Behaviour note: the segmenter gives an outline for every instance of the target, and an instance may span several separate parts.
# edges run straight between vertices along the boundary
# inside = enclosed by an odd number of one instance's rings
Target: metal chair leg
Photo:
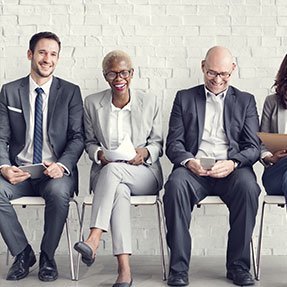
[[[84,222],[85,206],[86,206],[84,202],[82,205],[82,212],[80,222],[80,228],[79,241],[84,240],[83,234]],[[78,281],[79,279],[79,270],[81,255],[79,252],[77,256],[76,271],[76,275],[75,280]]]
[[[68,246],[69,253],[70,267],[71,278],[74,282],[75,278],[74,268],[73,255],[72,250],[71,239],[69,229],[69,222],[68,224],[69,219],[67,217],[66,221],[65,226],[66,224],[66,230]]]
[[[250,247],[251,246],[252,263],[253,267],[254,274],[255,280],[257,277],[257,269],[255,256],[255,252],[254,247],[253,240],[251,237]]]
[[[164,221],[163,217],[162,208],[162,203],[160,199],[158,198],[156,202],[157,206],[158,217],[159,233],[160,246],[161,252],[162,267],[163,277],[163,281],[166,281],[167,277],[166,272],[166,266],[164,250],[163,236],[162,231],[162,222]]]
[[[258,242],[257,251],[257,255],[256,262],[257,270],[255,279],[258,281],[260,280],[260,267],[261,251],[262,243],[263,225],[264,218],[265,204],[266,204],[265,201],[263,201],[262,208],[260,223],[259,231]]]

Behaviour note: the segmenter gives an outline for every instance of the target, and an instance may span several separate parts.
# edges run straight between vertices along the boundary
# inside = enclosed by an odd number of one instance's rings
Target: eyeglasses
[[[117,78],[119,75],[122,79],[126,79],[127,78],[132,74],[133,70],[133,69],[129,70],[123,70],[119,72],[110,71],[110,72],[104,74],[105,78],[108,80],[113,80]]]
[[[217,78],[215,77],[220,76],[221,79],[228,79],[231,75],[233,73],[229,72],[221,72],[219,73],[215,71],[211,70],[207,70],[206,73],[208,77],[213,78]]]

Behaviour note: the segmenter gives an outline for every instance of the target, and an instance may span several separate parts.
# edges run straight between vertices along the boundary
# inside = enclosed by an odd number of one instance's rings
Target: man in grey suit
[[[78,188],[78,174],[76,164],[83,151],[84,146],[83,135],[83,108],[80,90],[78,86],[53,76],[54,70],[58,61],[61,44],[58,36],[50,32],[41,32],[32,36],[27,56],[31,63],[30,75],[2,86],[0,97],[0,172],[0,232],[15,260],[7,275],[7,280],[19,280],[27,276],[29,272],[29,268],[35,264],[36,260],[34,252],[29,244],[15,212],[9,201],[18,197],[40,195],[45,199],[44,232],[41,244],[41,249],[38,278],[43,281],[52,281],[57,279],[58,275],[57,267],[54,258],[55,251],[58,245],[69,208],[69,199]],[[37,178],[31,178],[30,173],[22,170],[18,166],[42,162],[46,167],[44,173]]]
[[[230,78],[236,66],[229,50],[223,47],[216,46],[210,49],[202,63],[202,69],[204,76],[204,84],[177,93],[172,110],[169,123],[169,130],[167,139],[166,154],[173,164],[174,168],[165,186],[164,204],[167,227],[167,241],[171,252],[168,285],[173,286],[188,286],[188,274],[191,250],[191,239],[189,230],[193,206],[208,195],[218,195],[228,207],[229,213],[230,230],[228,236],[227,259],[227,278],[232,280],[234,284],[243,286],[254,285],[254,280],[249,272],[250,266],[250,243],[255,221],[258,205],[258,196],[260,192],[252,166],[258,159],[260,152],[260,146],[256,133],[258,129],[258,115],[253,95],[241,91],[229,85]],[[206,167],[206,157],[215,159],[214,167]]]

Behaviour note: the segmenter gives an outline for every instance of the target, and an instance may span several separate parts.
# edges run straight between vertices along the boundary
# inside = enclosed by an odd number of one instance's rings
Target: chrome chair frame
[[[286,204],[286,201],[284,196],[278,195],[265,195],[263,199],[262,206],[261,216],[260,220],[259,235],[258,237],[257,254],[256,262],[257,266],[257,274],[256,278],[259,282],[260,278],[260,272],[261,254],[262,245],[263,233],[263,226],[264,220],[265,208],[266,204],[272,205],[276,205],[279,207],[284,208]]]
[[[163,206],[162,201],[159,196],[155,195],[144,195],[142,196],[131,196],[131,205],[135,206],[146,205],[156,205],[157,209],[158,218],[159,236],[161,254],[161,258],[162,272],[163,280],[165,281],[167,277],[166,272],[166,265],[164,249],[164,241],[163,237],[162,228],[163,228],[165,232],[164,237],[166,233],[166,228],[165,226]],[[84,240],[83,233],[84,223],[84,219],[86,206],[92,206],[93,195],[89,195],[84,198],[82,205],[82,212],[80,222],[80,229],[79,240]],[[80,252],[78,255],[76,267],[76,280],[79,280]]]
[[[220,205],[225,204],[219,196],[215,196],[211,195],[212,196],[207,196],[202,200],[198,203],[197,202],[197,207],[199,208],[203,205]],[[255,252],[254,247],[253,240],[251,237],[251,243],[250,241],[251,249],[252,262],[254,274],[255,279],[257,280],[257,272],[255,256]]]
[[[22,206],[22,208],[26,208],[27,206],[31,207],[36,206],[44,207],[45,205],[45,201],[42,197],[38,196],[26,196],[19,198],[11,200],[10,201],[11,205],[14,207],[18,206]],[[73,252],[70,234],[69,229],[69,225],[68,218],[67,216],[65,224],[67,237],[68,244],[69,256],[70,266],[71,280],[75,280],[75,273],[74,269]],[[70,198],[70,204],[73,203],[75,204],[77,211],[78,219],[80,225],[80,213],[78,203],[74,198]],[[9,263],[9,250],[7,249],[6,265],[10,264]]]

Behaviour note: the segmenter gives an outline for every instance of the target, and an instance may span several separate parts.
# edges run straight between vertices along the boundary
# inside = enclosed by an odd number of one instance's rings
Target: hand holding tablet
[[[46,166],[42,163],[38,163],[40,164],[33,164],[29,165],[19,166],[19,169],[24,170],[22,171],[28,172],[31,176],[32,179],[38,178],[42,176],[44,171],[46,168]]]

